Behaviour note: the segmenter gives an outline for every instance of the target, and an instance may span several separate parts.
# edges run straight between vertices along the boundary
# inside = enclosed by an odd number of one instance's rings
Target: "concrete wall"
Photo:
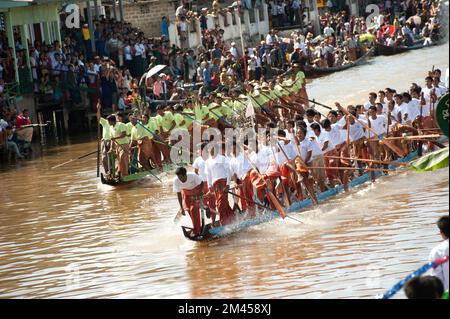
[[[155,0],[154,2],[134,3],[124,3],[124,21],[132,23],[133,27],[138,27],[144,32],[147,37],[157,37],[161,36],[161,30],[160,26],[162,17],[166,16],[173,21],[176,9],[174,3],[178,4],[178,1],[162,0]]]
[[[269,31],[268,7],[265,3],[263,6],[263,19],[260,19],[260,14],[258,9],[254,10],[255,14],[255,22],[251,23],[250,20],[250,14],[248,10],[244,10],[242,22],[242,30],[244,37],[244,42],[257,38],[260,39],[262,34],[264,37]],[[223,17],[219,15],[220,26],[224,31],[224,40],[227,41],[235,40],[240,48],[240,35],[239,18],[237,13],[229,13],[227,18],[229,26],[225,27]],[[191,25],[189,25],[189,37],[188,44],[190,48],[195,48],[201,45],[201,30],[199,21],[195,21],[195,28]],[[175,23],[171,23],[169,27],[169,36],[171,44],[180,45],[179,37]],[[208,19],[208,29],[214,29],[214,18],[209,16]],[[233,19],[232,15],[236,16],[235,17],[236,24],[233,24]],[[196,32],[190,32],[194,30]]]

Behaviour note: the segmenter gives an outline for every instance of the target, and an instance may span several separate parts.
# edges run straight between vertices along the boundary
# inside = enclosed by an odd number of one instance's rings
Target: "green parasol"
[[[426,155],[416,160],[411,162],[411,167],[416,171],[421,172],[432,171],[447,167],[448,167],[449,163],[449,146],[444,148]]]

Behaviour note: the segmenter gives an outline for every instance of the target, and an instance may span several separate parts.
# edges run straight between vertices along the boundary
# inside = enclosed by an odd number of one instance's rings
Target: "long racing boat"
[[[232,224],[224,226],[212,227],[210,224],[203,227],[203,231],[202,235],[192,236],[190,234],[191,227],[181,226],[184,236],[188,239],[194,241],[206,241],[215,239],[226,236],[230,234],[238,232],[260,224],[266,223],[281,217],[280,212],[273,210],[266,210],[255,217],[246,219],[237,217],[235,222]],[[339,185],[324,192],[316,194],[320,204],[344,192],[344,185]],[[287,215],[295,213],[312,206],[313,204],[310,198],[309,198],[302,201],[293,203],[287,211]],[[353,179],[349,184],[349,189],[359,187],[371,181],[371,173],[369,172]],[[418,157],[418,150],[411,152],[406,156],[393,162],[403,163],[407,163]],[[377,171],[374,175],[378,178],[383,176],[382,171]],[[441,136],[439,140],[442,142],[449,139],[445,136]],[[399,167],[395,165],[390,165],[389,167],[391,170]]]

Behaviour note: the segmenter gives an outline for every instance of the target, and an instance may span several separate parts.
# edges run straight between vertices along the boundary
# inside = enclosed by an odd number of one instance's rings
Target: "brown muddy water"
[[[0,168],[0,298],[369,298],[388,289],[399,280],[426,262],[429,251],[440,239],[435,223],[438,217],[449,212],[449,172],[445,170],[429,173],[420,173],[404,170],[326,202],[318,209],[303,211],[294,215],[306,222],[302,225],[291,220],[276,220],[230,236],[206,243],[191,243],[182,236],[180,225],[189,223],[184,219],[175,225],[173,219],[178,209],[176,197],[171,191],[171,176],[163,175],[164,186],[150,178],[119,187],[104,186],[96,179],[96,156],[51,171],[52,166],[96,149],[96,142],[84,142],[46,149],[44,157]],[[448,44],[390,57],[375,57],[370,64],[315,80],[308,87],[309,95],[322,103],[333,105],[336,100],[346,103],[365,102],[369,92],[389,87],[402,91],[413,81],[422,84],[426,72],[434,65],[444,71],[448,66]]]

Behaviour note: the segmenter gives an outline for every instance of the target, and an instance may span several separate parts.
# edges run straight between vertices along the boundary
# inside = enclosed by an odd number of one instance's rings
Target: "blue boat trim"
[[[243,230],[247,228],[271,221],[282,216],[276,211],[271,211],[251,219],[245,220],[236,224],[218,227],[210,229],[209,232],[211,235],[210,239],[221,237],[236,232]],[[319,203],[334,197],[340,193],[344,192],[343,184],[338,186],[318,194],[317,196]],[[309,198],[299,202],[294,202],[287,211],[287,214],[297,212],[308,207],[312,206],[312,200]],[[367,173],[354,179],[349,184],[349,188],[354,188],[367,182],[371,181],[371,173]],[[413,151],[404,157],[394,162],[404,163],[409,162],[417,156],[417,151]],[[374,172],[376,177],[382,177],[382,171]],[[397,168],[397,165],[390,165],[389,168]]]

